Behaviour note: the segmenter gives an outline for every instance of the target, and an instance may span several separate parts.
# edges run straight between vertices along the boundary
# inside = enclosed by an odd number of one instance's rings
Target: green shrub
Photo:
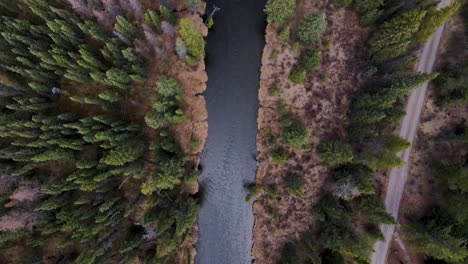
[[[297,0],[268,0],[268,1],[265,7],[265,11],[267,15],[267,19],[268,23],[271,23],[277,26],[284,24],[288,20],[293,16],[297,4]]]
[[[261,186],[259,186],[255,184],[251,184],[247,186],[248,193],[245,199],[246,201],[247,202],[248,202],[253,198],[257,196],[261,191],[262,190]]]
[[[269,147],[275,147],[276,145],[276,139],[272,132],[271,133],[271,128],[267,128],[266,131],[265,137],[263,139],[263,143],[267,145]]]
[[[308,147],[309,134],[308,130],[303,124],[298,121],[294,120],[289,121],[291,122],[285,122],[285,124],[283,124],[282,135],[283,142],[288,146],[292,148],[299,149],[307,149]]]
[[[272,200],[276,199],[279,196],[279,192],[278,188],[274,185],[270,185],[266,186],[267,195],[268,199]]]
[[[319,145],[318,150],[318,154],[321,160],[328,165],[339,165],[351,162],[354,158],[352,149],[350,145],[342,143],[335,141],[330,141],[328,142],[324,142]]]
[[[307,73],[305,69],[299,68],[293,68],[289,75],[289,79],[295,84],[301,84],[305,82],[307,75]]]
[[[319,41],[322,35],[325,31],[327,26],[326,15],[323,13],[314,13],[305,18],[305,20],[300,23],[297,28],[296,34],[299,40],[304,44],[311,44]]]
[[[290,27],[287,27],[283,29],[280,33],[278,37],[278,40],[282,43],[287,43],[289,41],[290,37]]]
[[[180,20],[180,28],[179,32],[187,48],[188,54],[195,60],[199,60],[205,57],[205,42],[202,35],[197,28],[190,20],[184,18]]]
[[[304,198],[305,195],[303,187],[304,184],[300,177],[295,175],[289,175],[284,178],[284,182],[286,189],[290,195],[301,199]]]
[[[286,113],[286,105],[282,99],[279,99],[277,102],[277,111],[279,115],[282,115]]]
[[[277,83],[278,82],[275,82],[269,87],[268,92],[269,90],[269,95],[272,96],[279,96],[281,93],[282,92],[280,88],[278,88]]]
[[[300,259],[296,251],[296,249],[295,245],[291,243],[287,243],[283,248],[281,252],[280,264],[295,264],[300,263]]]
[[[200,146],[200,142],[199,139],[195,138],[193,138],[190,143],[189,146],[192,149],[196,149]]]
[[[308,50],[302,56],[299,63],[300,67],[306,70],[306,71],[310,71],[316,69],[320,66],[322,59],[322,54],[320,51],[314,50]]]
[[[272,157],[275,162],[275,163],[280,164],[280,165],[285,163],[288,161],[289,157],[288,153],[282,148],[278,148],[272,153]]]
[[[273,219],[277,219],[278,217],[278,212],[275,208],[269,207],[266,212],[269,217]]]
[[[353,0],[332,0],[333,3],[346,7],[351,5],[352,1]]]
[[[161,76],[156,83],[155,89],[157,92],[163,96],[170,97],[174,97],[183,93],[184,89],[184,88],[176,79],[166,76]]]

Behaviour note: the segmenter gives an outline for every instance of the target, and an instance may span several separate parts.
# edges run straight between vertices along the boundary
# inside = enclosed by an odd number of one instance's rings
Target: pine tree
[[[413,10],[402,14],[384,23],[371,38],[369,44],[369,53],[373,58],[376,61],[380,62],[394,58],[404,54],[407,50],[420,26],[426,14],[426,11],[418,9]]]
[[[128,41],[133,42],[137,35],[137,30],[135,26],[125,18],[122,16],[117,16],[116,18],[116,22],[114,26],[114,29],[128,40]]]
[[[147,10],[144,15],[145,23],[150,26],[151,29],[158,33],[160,33],[162,32],[161,25],[161,20],[160,18],[155,11],[151,10]]]
[[[461,2],[456,2],[446,7],[439,10],[434,6],[427,9],[427,13],[422,22],[420,28],[418,32],[417,31],[414,38],[417,42],[422,43],[426,42],[432,34],[459,10],[461,6]]]
[[[125,164],[136,160],[142,156],[144,149],[141,143],[130,142],[123,145],[117,146],[113,148],[102,158],[100,162],[108,165],[115,166],[120,166]]]
[[[318,152],[320,159],[329,165],[341,165],[346,163],[350,163],[353,159],[353,152],[351,146],[347,144],[342,143],[335,141],[331,141],[329,142],[322,142],[318,148]]]

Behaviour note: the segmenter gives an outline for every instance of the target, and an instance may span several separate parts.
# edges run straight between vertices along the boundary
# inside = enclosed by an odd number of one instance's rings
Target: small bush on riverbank
[[[307,128],[303,124],[296,120],[292,120],[286,117],[282,122],[283,123],[282,136],[283,142],[288,146],[292,148],[299,149],[306,149],[308,144],[309,136],[309,132]]]
[[[307,50],[301,57],[299,63],[300,67],[306,70],[307,71],[311,71],[317,69],[320,65],[322,61],[322,54],[320,51],[314,50]]]
[[[299,198],[303,199],[305,195],[303,187],[303,182],[299,176],[293,175],[289,175],[284,178],[284,182],[286,189],[290,195]]]
[[[261,192],[262,188],[262,187],[257,185],[254,183],[252,184],[251,184],[246,187],[248,191],[248,193],[246,197],[245,198],[246,202],[248,202],[253,198],[255,197]]]
[[[301,84],[305,82],[307,75],[307,73],[305,69],[299,68],[294,68],[289,75],[289,79],[295,84]]]
[[[267,15],[267,19],[268,23],[271,23],[277,26],[279,26],[283,24],[293,16],[298,1],[294,0],[268,0],[264,11],[265,11]]]
[[[276,163],[281,165],[287,162],[289,158],[288,153],[282,148],[278,148],[272,153],[272,157],[275,162]]]

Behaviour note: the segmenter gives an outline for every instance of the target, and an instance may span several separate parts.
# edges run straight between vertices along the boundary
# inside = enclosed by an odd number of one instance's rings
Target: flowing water
[[[196,264],[238,264],[251,263],[252,232],[254,220],[252,210],[252,204],[245,201],[246,192],[245,185],[254,182],[256,169],[256,147],[258,96],[262,50],[264,46],[265,15],[263,11],[265,0],[208,0],[207,15],[217,5],[220,9],[215,16],[215,23],[207,39],[207,72],[209,78],[205,95],[208,112],[208,138],[201,159],[203,172],[199,180],[202,203],[199,219],[199,236],[196,259]]]

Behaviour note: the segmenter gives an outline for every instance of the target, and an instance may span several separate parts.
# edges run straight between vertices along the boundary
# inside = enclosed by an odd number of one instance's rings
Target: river
[[[215,15],[215,24],[207,39],[207,72],[209,78],[205,95],[208,113],[208,137],[201,159],[203,172],[199,179],[202,202],[199,218],[199,239],[196,246],[197,250],[196,264],[238,264],[251,263],[252,233],[254,221],[252,210],[252,204],[245,201],[246,192],[245,185],[254,182],[257,165],[255,158],[257,151],[256,147],[258,96],[262,50],[264,46],[265,15],[263,11],[265,0],[208,0],[208,15],[215,4],[222,9]]]

